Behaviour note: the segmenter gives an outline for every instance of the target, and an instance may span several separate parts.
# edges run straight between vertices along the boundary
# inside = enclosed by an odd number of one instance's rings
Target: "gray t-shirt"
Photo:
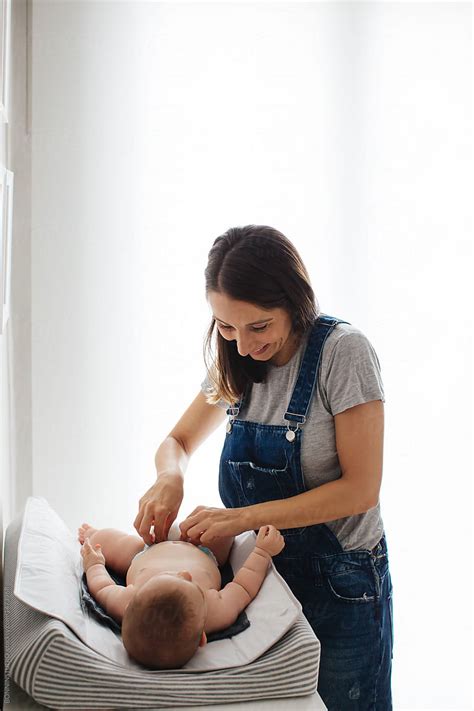
[[[309,408],[306,421],[302,427],[301,452],[301,465],[306,487],[310,489],[341,477],[341,471],[336,448],[334,419],[335,415],[356,405],[374,400],[385,400],[379,362],[374,349],[365,335],[359,329],[347,324],[337,324],[325,342],[318,375],[318,386],[315,390]],[[308,338],[309,331],[302,340],[298,349],[289,362],[281,366],[276,366],[270,363],[265,382],[252,384],[239,419],[256,422],[266,425],[288,425],[283,417],[291,398]],[[364,513],[346,517],[325,523],[336,535],[344,550],[371,549],[379,542],[384,530],[379,504]],[[209,391],[211,387],[207,376],[201,385],[203,392]],[[227,409],[228,404],[221,399],[219,406]]]

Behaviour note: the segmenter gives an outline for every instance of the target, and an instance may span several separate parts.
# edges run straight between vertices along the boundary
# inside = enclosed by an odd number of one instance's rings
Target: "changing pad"
[[[35,699],[54,708],[148,708],[159,705],[195,705],[265,698],[289,697],[315,693],[321,646],[301,612],[301,606],[283,579],[272,566],[258,595],[246,609],[250,627],[234,637],[204,645],[183,669],[152,671],[143,668],[128,656],[117,634],[100,624],[83,609],[80,593],[82,562],[79,542],[43,497],[29,497],[23,516],[7,528],[5,551],[5,639],[10,663],[10,676]],[[231,553],[231,563],[235,571],[241,566],[254,545],[255,533],[248,532],[237,537]]]

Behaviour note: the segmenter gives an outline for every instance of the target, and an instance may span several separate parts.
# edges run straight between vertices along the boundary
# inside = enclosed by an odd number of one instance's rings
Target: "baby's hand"
[[[264,550],[272,556],[276,555],[282,551],[285,545],[285,541],[279,530],[278,530],[272,525],[268,525],[260,527],[257,537],[255,546]]]
[[[101,550],[101,546],[98,542],[95,546],[96,550],[93,549],[90,543],[89,538],[86,538],[82,547],[81,548],[81,553],[83,560],[83,565],[85,573],[93,565],[100,563],[105,565],[105,558]]]

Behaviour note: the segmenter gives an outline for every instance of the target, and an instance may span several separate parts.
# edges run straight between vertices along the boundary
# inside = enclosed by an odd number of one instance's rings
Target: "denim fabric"
[[[344,551],[334,533],[324,523],[300,528],[280,529],[286,541],[284,550],[273,558],[273,562],[301,603],[305,614],[321,644],[321,655],[318,691],[329,711],[388,711],[392,709],[391,692],[391,669],[393,638],[392,589],[385,533],[373,550]],[[219,466],[219,491],[225,507],[241,507],[295,496],[306,491],[300,460],[301,442],[306,417],[317,383],[317,377],[322,351],[326,338],[339,320],[328,316],[320,316],[314,324],[307,343],[297,380],[284,417],[286,425],[261,425],[255,422],[239,420],[238,415],[245,403],[245,393],[235,406],[227,410],[230,417]]]

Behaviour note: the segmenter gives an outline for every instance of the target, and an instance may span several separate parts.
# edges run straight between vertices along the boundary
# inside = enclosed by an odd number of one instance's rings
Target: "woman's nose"
[[[249,354],[251,352],[248,344],[241,339],[237,341],[237,347],[238,351],[241,356],[245,356]]]

